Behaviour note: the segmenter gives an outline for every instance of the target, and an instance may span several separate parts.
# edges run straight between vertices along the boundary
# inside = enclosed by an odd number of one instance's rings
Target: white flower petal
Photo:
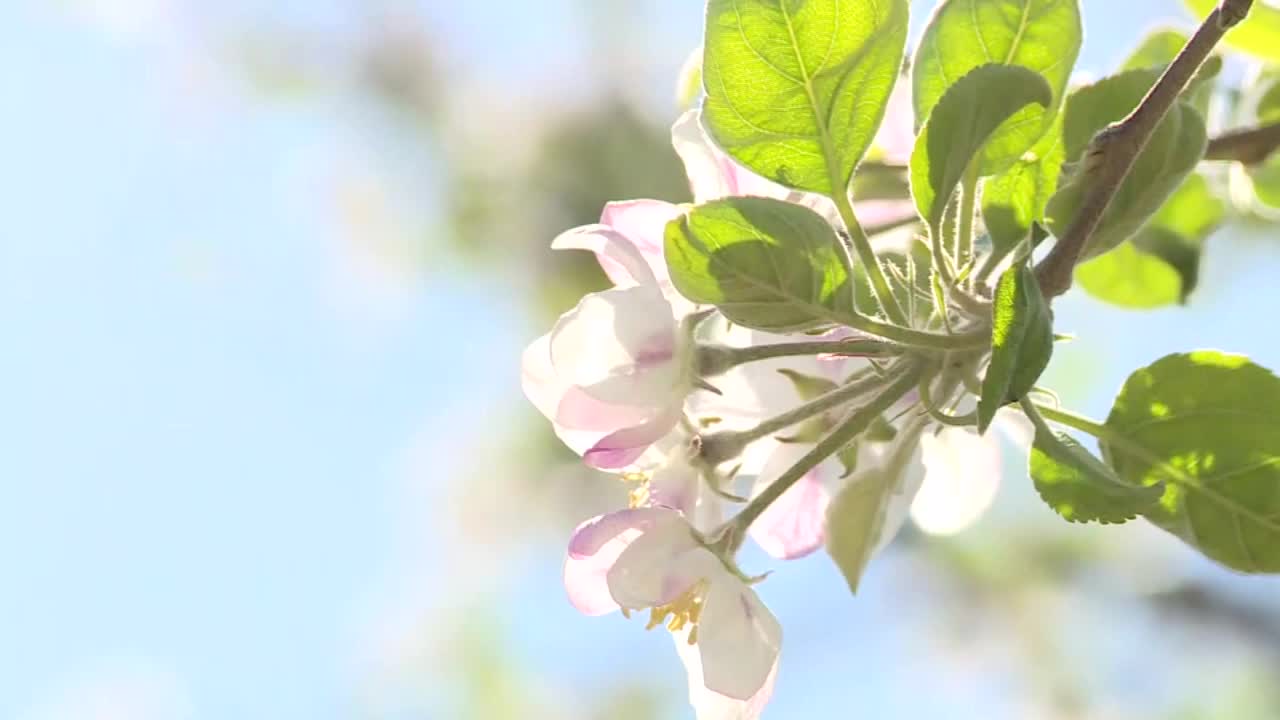
[[[610,404],[661,407],[670,404],[683,370],[676,325],[670,306],[657,288],[648,285],[589,294],[572,310],[561,317],[550,335],[551,364],[557,376],[567,384],[578,386],[593,397]]]
[[[834,482],[844,472],[838,460],[829,459],[809,472],[766,509],[752,524],[749,530],[751,536],[770,556],[785,560],[806,556],[825,543],[825,515],[831,497],[827,485]],[[752,491],[753,498],[769,486],[814,447],[809,443],[779,443],[758,477]]]
[[[920,439],[925,473],[923,486],[911,506],[911,518],[923,532],[936,535],[949,535],[957,533],[972,525],[991,505],[998,489],[1001,469],[1001,451],[994,435],[983,437],[968,428],[951,427],[942,429],[937,435],[927,434]]]
[[[1023,413],[1008,406],[998,411],[993,422],[993,427],[998,428],[1014,447],[1023,452],[1028,452],[1034,441],[1035,430],[1032,421]]]
[[[674,405],[642,424],[621,429],[602,438],[583,454],[584,461],[592,467],[608,470],[619,470],[630,466],[637,462],[652,445],[670,433],[680,420],[680,405]]]
[[[564,583],[571,602],[578,610],[588,615],[600,615],[617,610],[618,606],[609,592],[607,574],[621,553],[645,530],[660,522],[667,512],[656,508],[638,508],[615,512],[590,519],[579,525],[571,536],[564,568]]]
[[[554,239],[551,245],[552,249],[579,249],[593,252],[605,273],[616,285],[624,287],[638,285],[654,285],[657,281],[648,261],[633,241],[616,229],[602,224],[572,228]]]
[[[695,711],[696,720],[757,720],[772,695],[780,663],[775,661],[764,683],[758,691],[748,700],[739,700],[708,689],[703,678],[701,655],[697,646],[687,642],[688,629],[672,634],[680,658],[686,669],[689,687],[689,700]]]
[[[699,650],[705,688],[736,700],[750,700],[764,687],[775,667],[780,653],[782,630],[777,620],[751,589],[724,570],[712,577],[698,625],[697,644]]]
[[[694,550],[711,555],[697,541],[690,526],[676,511],[663,508],[651,508],[661,514],[657,521],[627,547],[607,573],[607,580],[610,594],[621,607],[640,609],[665,604],[686,591],[699,577],[690,575],[682,564],[689,565],[691,561],[686,557]]]

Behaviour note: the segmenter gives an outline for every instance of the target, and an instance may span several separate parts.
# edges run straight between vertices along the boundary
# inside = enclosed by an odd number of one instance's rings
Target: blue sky
[[[414,593],[449,595],[447,587],[431,587],[430,549],[410,548],[423,514],[406,511],[405,454],[436,434],[452,440],[460,427],[481,428],[519,400],[513,371],[520,346],[534,331],[509,310],[515,299],[495,282],[438,273],[394,280],[390,293],[344,271],[345,253],[321,179],[343,165],[327,158],[325,147],[358,158],[363,129],[334,105],[258,105],[196,87],[185,100],[165,49],[77,22],[39,2],[0,11],[0,90],[3,94],[0,253],[0,604],[0,718],[70,717],[65,698],[88,694],[102,676],[132,678],[171,703],[150,717],[339,719],[370,712],[361,706],[362,650],[380,613]],[[768,592],[807,671],[782,675],[775,717],[792,717],[833,701],[911,696],[903,666],[921,662],[903,643],[905,630],[882,620],[896,609],[892,564],[881,587],[851,605],[834,573],[818,557],[784,569]],[[1099,388],[1114,389],[1129,370],[1173,350],[1207,346],[1241,350],[1280,368],[1275,333],[1254,329],[1275,293],[1265,270],[1280,261],[1276,247],[1241,236],[1214,240],[1203,291],[1191,309],[1140,315],[1109,311],[1077,298],[1062,305],[1063,324],[1083,335],[1062,362],[1095,367]],[[681,675],[665,639],[616,621],[579,619],[561,598],[556,547],[547,547],[530,566],[511,571],[519,588],[499,615],[515,632],[516,653],[567,682],[611,683],[594,657],[600,648],[624,649],[633,668],[677,686]],[[569,3],[426,3],[454,57],[478,80],[493,81],[514,67],[521,83],[547,82],[581,64],[584,43],[566,30]],[[1099,74],[1119,59],[1151,14],[1176,14],[1174,3],[1085,1],[1091,22],[1082,67]],[[671,30],[642,57],[643,91],[660,104],[670,96],[668,77],[698,38],[697,3],[667,1],[641,11]],[[355,14],[332,2],[234,3],[218,13],[224,23],[266,17],[341,31]],[[970,692],[961,687],[935,697],[917,696],[911,715],[945,710]],[[1106,390],[1075,398],[1095,416],[1105,411]],[[825,614],[850,618],[835,630],[814,619]],[[213,121],[186,104],[209,99]],[[843,683],[853,670],[866,682]]]

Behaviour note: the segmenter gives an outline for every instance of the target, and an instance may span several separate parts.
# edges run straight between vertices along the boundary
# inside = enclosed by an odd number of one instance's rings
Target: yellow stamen
[[[679,632],[689,625],[690,645],[696,641],[697,627],[704,604],[704,598],[708,585],[707,580],[700,580],[692,585],[683,593],[667,604],[653,607],[645,630],[656,628],[665,623],[667,629],[672,632]]]

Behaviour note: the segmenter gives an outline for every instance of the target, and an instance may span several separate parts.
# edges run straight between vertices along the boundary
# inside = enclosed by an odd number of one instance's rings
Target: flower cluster
[[[591,467],[615,474],[632,486],[630,506],[583,522],[569,541],[563,579],[571,602],[586,615],[647,613],[646,629],[667,628],[688,673],[691,701],[700,720],[756,718],[770,696],[779,666],[783,630],[755,591],[764,575],[750,575],[737,565],[736,554],[748,536],[779,561],[800,558],[826,545],[837,558],[853,536],[860,565],[892,539],[909,514],[926,533],[953,533],[973,522],[992,500],[1000,472],[1000,451],[990,437],[944,423],[943,405],[959,413],[960,375],[913,367],[915,360],[849,328],[835,325],[784,335],[734,325],[713,307],[692,302],[675,290],[664,253],[664,233],[688,208],[651,200],[609,203],[598,224],[573,229],[553,240],[552,248],[592,251],[614,287],[587,295],[523,353],[522,381],[525,395],[552,424],[558,437]],[[712,143],[694,109],[675,122],[672,137],[698,203],[743,196],[771,198],[805,206],[840,229],[840,216],[829,198],[788,190],[743,169]],[[876,145],[882,159],[902,163],[911,151],[910,105],[902,92],[896,94]],[[909,201],[889,200],[854,204],[863,221],[890,226],[915,212]],[[853,527],[832,509],[870,494],[872,511]],[[1004,420],[1017,442],[1029,443],[1027,431]]]

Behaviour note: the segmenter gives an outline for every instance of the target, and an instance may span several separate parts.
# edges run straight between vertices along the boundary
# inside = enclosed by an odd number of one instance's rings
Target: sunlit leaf
[[[992,242],[993,251],[1002,256],[1013,250],[1029,233],[1034,223],[1041,222],[1048,202],[1057,188],[1065,153],[1062,138],[1061,113],[1055,123],[1036,145],[1004,172],[985,181],[982,194],[982,212],[984,221]]]
[[[729,154],[760,175],[792,188],[828,194],[845,191],[857,164],[872,143],[902,63],[908,23],[908,0],[807,0],[710,0],[707,9],[704,67],[705,100],[704,119],[713,138]]]
[[[1239,572],[1280,573],[1280,380],[1272,372],[1242,357],[1208,350],[1168,356],[1128,377],[1105,424],[1111,434],[1100,442],[1105,460],[1129,483],[1165,487],[1159,503],[1145,511],[1145,517],[1215,560]]]
[[[980,164],[984,175],[998,173],[1020,158],[1050,127],[1065,90],[1082,43],[1082,27],[1078,0],[947,0],[938,7],[921,39],[912,70],[913,96],[917,127],[923,126],[948,88],[976,67],[992,63],[1023,67],[1043,76],[1051,89],[1051,100],[1038,106],[1027,106],[1006,121],[985,147]]]
[[[1041,76],[1023,67],[991,64],[977,67],[950,86],[932,111],[916,142],[910,161],[911,189],[919,212],[935,231],[940,227],[947,203],[973,160],[993,138],[993,133],[1009,118],[1028,105],[1049,105],[1053,91]]]
[[[1072,522],[1096,522],[1116,524],[1131,520],[1158,500],[1161,494],[1159,487],[1126,484],[1106,465],[1068,435],[1050,431],[1038,428],[1029,457],[1029,472],[1040,497],[1063,518]]]
[[[978,430],[985,432],[1000,407],[1023,397],[1034,385],[1047,366],[1053,351],[1053,333],[1051,311],[1041,292],[1033,270],[1025,263],[1016,263],[1002,275],[997,285],[992,306],[992,356],[982,383],[978,407]]]
[[[1228,46],[1271,62],[1280,62],[1280,9],[1260,0],[1253,3],[1247,19],[1225,35],[1224,42]],[[1221,4],[1219,0],[1185,0],[1187,6],[1201,18],[1207,17],[1209,13]]]
[[[1198,283],[1200,258],[1204,241],[1225,218],[1225,204],[1213,194],[1206,179],[1202,175],[1192,174],[1132,240],[1077,267],[1075,280],[1091,295],[1121,307],[1144,309],[1185,302]]]
[[[733,322],[752,328],[778,332],[804,329],[836,321],[852,304],[849,276],[840,256],[838,241],[830,225],[818,214],[802,206],[769,198],[739,197],[716,201],[693,208],[687,215],[671,222],[665,232],[665,255],[673,284],[684,296],[697,303],[716,305]]]

